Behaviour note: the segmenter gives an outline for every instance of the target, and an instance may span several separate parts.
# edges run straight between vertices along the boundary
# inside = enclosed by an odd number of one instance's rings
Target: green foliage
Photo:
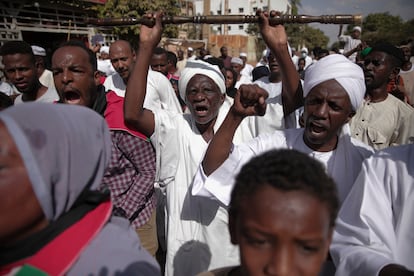
[[[95,6],[98,14],[98,18],[123,18],[127,17],[134,18],[138,18],[148,12],[153,12],[161,10],[167,15],[172,16],[178,15],[180,11],[177,0],[154,0],[150,1],[134,0],[109,0],[103,5]],[[128,39],[132,41],[137,40],[137,36],[139,33],[139,25],[135,25],[129,26],[114,27],[110,28],[110,31],[124,39]],[[164,29],[163,36],[170,37],[177,37],[178,31],[178,27],[175,25],[166,25]]]
[[[290,45],[293,47],[297,47],[306,46],[310,50],[317,46],[324,48],[326,48],[329,41],[329,38],[320,30],[312,27],[306,24],[291,24],[288,26],[286,26],[286,30],[289,40]]]
[[[409,38],[413,38],[414,34],[414,19],[404,22],[400,16],[391,15],[387,12],[383,13],[379,13],[369,14],[364,20],[362,27],[362,40],[366,41],[370,46],[380,41],[387,41],[393,44],[398,45],[402,41],[406,40]],[[352,28],[349,26],[349,32]]]
[[[296,15],[298,15],[298,11],[299,7],[303,6],[301,4],[301,0],[290,0],[291,5],[292,9],[291,14]]]

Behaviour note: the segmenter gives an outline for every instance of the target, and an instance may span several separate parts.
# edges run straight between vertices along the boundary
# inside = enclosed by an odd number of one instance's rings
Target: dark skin
[[[410,271],[406,269],[406,268],[396,264],[390,264],[381,269],[381,270],[378,275],[381,276],[414,276],[414,271]]]
[[[153,53],[151,61],[151,66],[152,70],[157,71],[161,73],[166,76],[167,76],[168,72],[168,64],[167,55],[165,54],[158,55]]]
[[[48,222],[45,216],[38,200],[33,190],[26,167],[14,141],[13,137],[11,136],[4,123],[0,120],[0,214],[0,224],[5,227],[0,227],[0,245],[10,245],[17,241],[21,240],[41,230],[47,226]],[[19,189],[15,188],[18,183]]]
[[[33,58],[28,54],[14,54],[10,55],[4,55],[2,61],[4,65],[4,72],[6,77],[12,85],[13,84],[22,94],[22,101],[34,101],[44,95],[47,91],[47,87],[42,85],[39,80],[37,74],[37,70],[34,58]]]
[[[383,101],[388,97],[387,86],[388,82],[396,76],[399,72],[399,68],[393,64],[392,57],[388,54],[384,52],[377,51],[373,51],[368,54],[365,58],[363,69],[364,69],[365,82],[366,86],[366,98],[373,102],[379,102]]]
[[[240,245],[240,252],[241,266],[232,275],[318,275],[322,265],[326,259],[333,230],[330,224],[329,212],[326,205],[304,191],[284,191],[276,189],[270,185],[265,185],[250,196],[244,198],[244,203],[237,214],[230,215],[229,222],[229,227],[232,243]]]
[[[230,110],[218,131],[210,142],[208,149],[202,163],[206,175],[210,174],[220,166],[229,156],[232,145],[233,137],[238,127],[246,116],[259,115],[264,115],[266,110],[266,100],[268,96],[267,92],[257,86],[253,88],[252,86],[242,85],[239,89],[234,98],[234,102]],[[292,112],[298,107],[301,106],[303,94],[300,84],[300,78],[288,51],[287,42],[287,36],[284,27],[281,25],[270,26],[268,17],[275,16],[279,13],[271,12],[270,15],[259,11],[261,34],[266,43],[276,58],[281,69],[283,86],[282,93],[285,114]],[[300,100],[296,100],[299,96]]]
[[[260,31],[265,42],[268,46],[279,65],[282,79],[282,98],[284,114],[288,115],[303,105],[303,90],[300,81],[300,77],[292,60],[288,50],[288,41],[285,29],[283,25],[270,25],[268,18],[280,15],[277,11],[271,11],[270,13],[258,11],[257,13],[260,17]]]

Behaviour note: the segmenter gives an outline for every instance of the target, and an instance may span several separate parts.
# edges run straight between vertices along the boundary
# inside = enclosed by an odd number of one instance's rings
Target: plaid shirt
[[[150,142],[132,135],[125,131],[115,131],[111,131],[112,145],[111,161],[105,173],[101,188],[109,188],[114,206],[114,214],[129,219],[134,227],[138,228],[146,223],[150,218],[155,206],[156,202],[154,190],[155,168],[155,152]]]

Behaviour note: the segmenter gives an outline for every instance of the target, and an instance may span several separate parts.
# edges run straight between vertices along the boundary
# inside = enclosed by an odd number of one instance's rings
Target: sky
[[[409,20],[414,18],[414,0],[301,0],[301,7],[299,7],[299,14],[313,15],[350,14],[362,14],[363,18],[372,13],[378,13],[389,12],[390,15],[398,15],[405,21]],[[329,47],[336,41],[339,30],[339,25],[313,23],[309,26],[322,30],[330,39],[328,46]],[[344,26],[344,31],[346,30],[346,26]],[[363,29],[362,34],[363,36]]]

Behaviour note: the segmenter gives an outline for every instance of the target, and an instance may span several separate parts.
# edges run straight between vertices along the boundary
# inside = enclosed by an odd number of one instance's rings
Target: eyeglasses
[[[384,62],[384,60],[370,59],[365,59],[363,63],[365,67],[366,66],[367,66],[371,63],[376,67],[377,67],[383,64]]]

